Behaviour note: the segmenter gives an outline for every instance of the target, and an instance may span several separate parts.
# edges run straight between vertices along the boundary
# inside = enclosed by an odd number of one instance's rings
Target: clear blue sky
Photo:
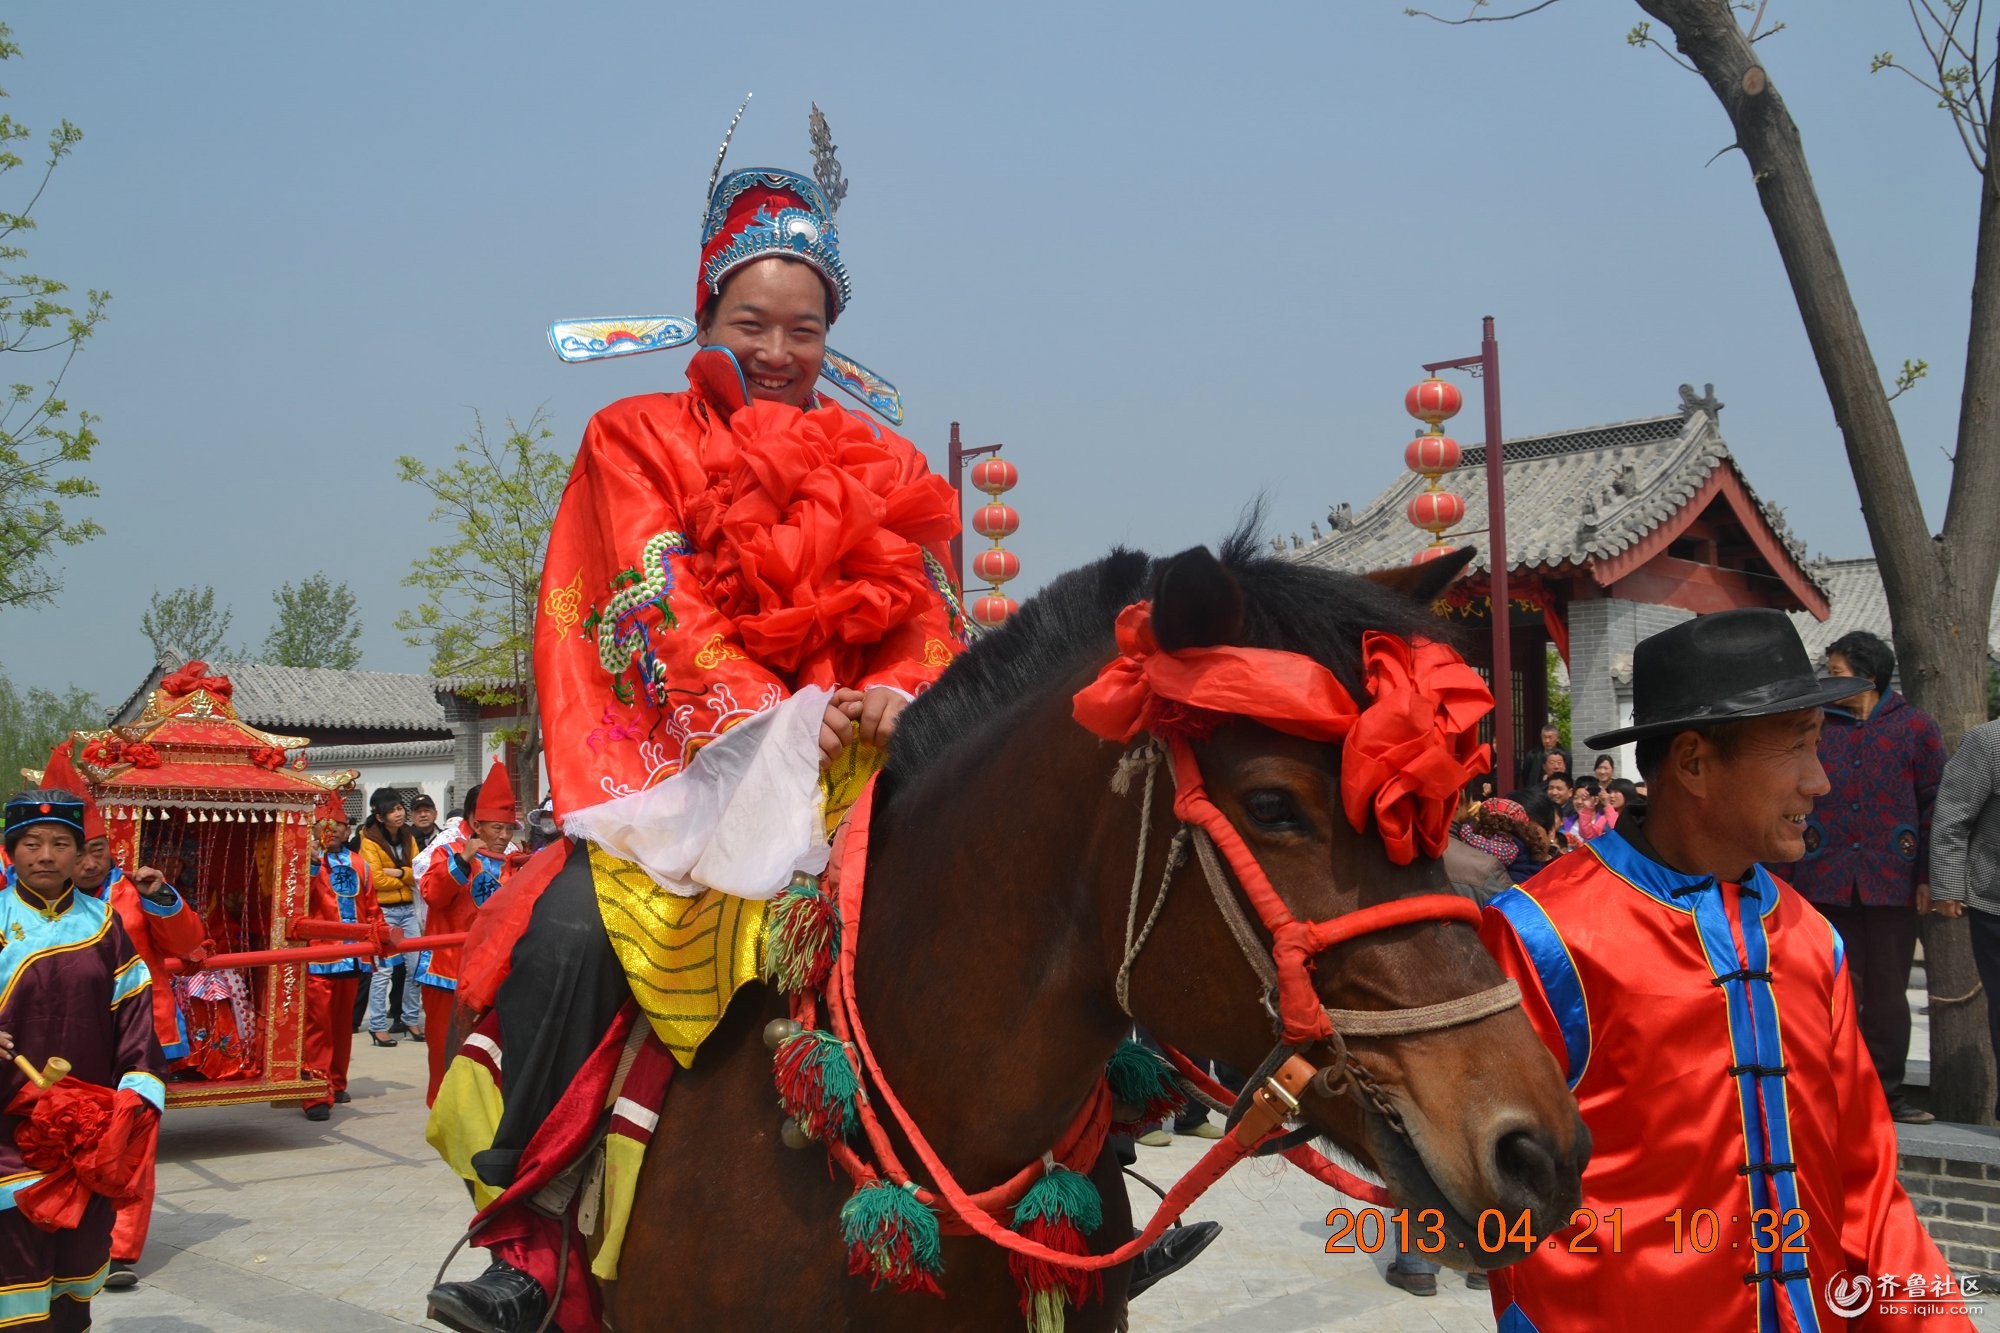
[[[1725,432],[1754,486],[1827,555],[1867,551],[1847,462],[1740,153],[1703,165],[1731,139],[1719,107],[1697,78],[1622,40],[1641,12],[1615,0],[1571,0],[1525,22],[1449,29],[1403,16],[1398,0],[1221,5],[666,5],[598,4],[35,6],[8,16],[25,53],[0,68],[12,112],[40,130],[67,115],[87,136],[43,200],[29,258],[37,271],[115,293],[110,318],[71,372],[69,400],[101,415],[99,541],[62,555],[67,587],[53,608],[0,612],[0,667],[19,685],[81,684],[115,702],[150,663],[139,616],[153,590],[209,582],[236,611],[235,639],[261,641],[275,585],[325,570],[361,597],[366,667],[424,670],[393,629],[405,566],[430,541],[424,497],[394,478],[397,454],[444,458],[473,421],[544,412],[567,448],[594,407],[629,393],[683,386],[678,353],[564,367],[546,348],[549,319],[690,310],[702,190],[723,125],[746,89],[757,93],[730,162],[806,167],[808,101],[827,111],[852,188],[840,225],[857,292],[834,341],[903,388],[912,436],[938,463],[951,419],[975,442],[1003,440],[1020,471],[1022,590],[1121,541],[1164,551],[1217,538],[1260,491],[1280,532],[1371,497],[1401,469],[1402,395],[1421,362],[1474,352],[1482,314],[1499,317],[1510,436],[1671,411],[1679,382],[1716,383]],[[1934,523],[1940,519],[1965,340],[1977,183],[1943,115],[1898,74],[1868,75],[1872,52],[1917,48],[1902,7],[1869,0],[1775,0],[1790,29],[1760,47],[1801,128],[1878,359],[1928,358],[1933,373],[1897,410]]]

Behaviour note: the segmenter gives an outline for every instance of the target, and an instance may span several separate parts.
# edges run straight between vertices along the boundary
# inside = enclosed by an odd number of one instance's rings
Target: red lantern
[[[974,512],[972,523],[975,533],[996,541],[1011,535],[1019,529],[1019,515],[1011,506],[995,501],[982,506]]]
[[[1009,461],[996,457],[989,457],[974,464],[971,469],[971,482],[976,489],[996,498],[1000,495],[1014,488],[1018,481],[1018,469]]]
[[[1410,415],[1434,427],[1457,414],[1463,406],[1462,394],[1455,385],[1433,376],[1412,387],[1406,394],[1406,409]]]
[[[976,599],[971,608],[971,616],[974,621],[989,628],[998,627],[1018,609],[1014,600],[1003,595],[990,594]]]
[[[1462,521],[1465,512],[1463,500],[1453,492],[1442,490],[1427,490],[1418,493],[1410,499],[1406,507],[1406,517],[1415,526],[1438,534]]]
[[[1020,568],[1019,558],[1012,552],[1000,547],[994,547],[976,554],[972,562],[972,572],[975,577],[995,587],[1018,576]]]
[[[1433,481],[1439,476],[1458,467],[1462,457],[1462,449],[1456,441],[1442,434],[1427,434],[1415,437],[1406,448],[1405,459],[1407,467]]]
[[[1413,564],[1424,564],[1453,553],[1455,548],[1448,544],[1439,543],[1425,548],[1419,551],[1412,559]]]

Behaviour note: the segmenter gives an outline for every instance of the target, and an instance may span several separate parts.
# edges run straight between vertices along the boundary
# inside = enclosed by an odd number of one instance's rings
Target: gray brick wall
[[[484,776],[482,735],[478,704],[459,695],[441,692],[439,697],[444,709],[447,723],[453,733],[453,787],[450,801],[445,803],[446,809],[461,802],[472,786],[481,782]]]
[[[2000,1291],[2000,1165],[1903,1153],[1897,1160],[1900,1178],[1922,1220],[1956,1274],[1977,1273],[1991,1278],[1981,1284],[1989,1295]]]
[[[1573,764],[1587,772],[1597,756],[1582,744],[1585,737],[1625,725],[1630,708],[1630,685],[1614,679],[1614,664],[1622,658],[1628,662],[1638,642],[1692,617],[1691,613],[1677,608],[1610,598],[1572,602],[1569,608],[1571,705]],[[1632,748],[1626,745],[1614,753],[1621,776],[1635,777]]]

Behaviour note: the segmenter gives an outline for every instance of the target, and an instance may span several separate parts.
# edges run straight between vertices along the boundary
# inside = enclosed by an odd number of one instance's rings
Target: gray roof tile
[[[1507,439],[1505,475],[1509,565],[1516,569],[1553,569],[1617,556],[1679,512],[1721,466],[1743,479],[1710,411],[1697,409],[1576,430]],[[1404,517],[1405,504],[1426,485],[1419,475],[1406,472],[1364,509],[1328,534],[1299,548],[1297,557],[1350,571],[1405,565],[1428,539]],[[1460,467],[1440,480],[1465,502],[1465,519],[1455,528],[1480,549],[1469,570],[1487,571],[1485,532],[1489,524],[1484,474],[1485,448],[1466,448]],[[1757,502],[1769,525],[1802,567],[1807,555],[1778,510]]]
[[[1815,663],[1821,661],[1828,645],[1851,630],[1866,630],[1893,642],[1889,605],[1876,560],[1872,557],[1816,560],[1810,568],[1829,592],[1831,615],[1822,623],[1803,613],[1791,614]],[[1988,628],[1989,659],[2000,663],[2000,591],[1995,592],[1994,617]]]
[[[218,662],[210,664],[213,672],[228,676],[234,684],[233,704],[242,721],[261,728],[302,728],[450,732],[438,694],[441,682],[429,675]],[[113,716],[116,721],[136,714],[168,668],[158,666]]]

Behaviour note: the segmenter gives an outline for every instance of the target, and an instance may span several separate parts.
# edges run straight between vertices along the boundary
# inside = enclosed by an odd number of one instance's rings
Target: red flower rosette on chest
[[[862,419],[831,405],[802,412],[782,404],[755,401],[734,413],[703,440],[703,463],[710,485],[683,502],[682,518],[692,554],[687,564],[713,605],[730,618],[750,658],[803,684],[843,684],[863,676],[867,649],[928,605],[931,593],[920,547],[950,538],[956,517],[953,492],[940,477],[906,478],[900,462]]]

